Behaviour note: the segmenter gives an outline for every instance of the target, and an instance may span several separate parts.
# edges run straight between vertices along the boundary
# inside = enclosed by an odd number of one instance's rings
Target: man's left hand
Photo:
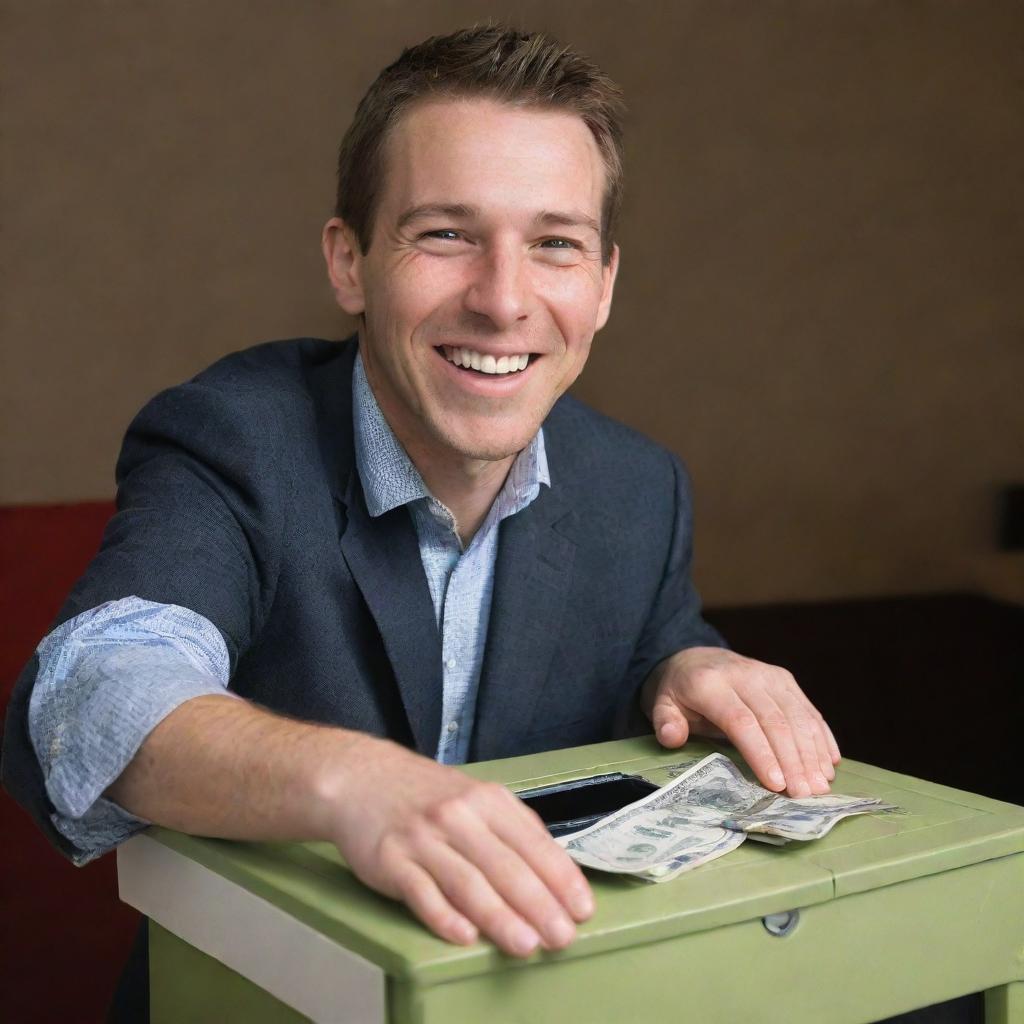
[[[701,647],[683,650],[661,662],[646,680],[642,692],[641,703],[662,745],[671,748],[681,747],[691,734],[728,739],[739,751],[765,787],[797,797],[827,793],[841,754],[830,728],[787,670],[717,648]]]

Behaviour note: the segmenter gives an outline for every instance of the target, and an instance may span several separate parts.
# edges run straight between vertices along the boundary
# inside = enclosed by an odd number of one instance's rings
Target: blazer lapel
[[[357,347],[353,338],[327,351],[322,361],[310,371],[309,385],[317,413],[320,454],[325,476],[335,498],[341,551],[350,572],[367,605],[381,635],[418,751],[432,758],[436,754],[442,707],[441,646],[414,528],[406,508],[397,508],[373,520],[368,514],[355,463],[353,434],[352,373]]]
[[[484,760],[512,755],[531,722],[535,708],[547,680],[549,666],[560,636],[565,602],[571,582],[575,545],[568,532],[575,514],[567,512],[556,494],[545,487],[528,507],[501,523],[492,603],[469,759]]]
[[[352,434],[351,375],[357,347],[350,341],[314,373],[310,383],[318,409],[322,459],[338,504],[341,551],[349,569],[379,629],[419,752],[433,758],[440,734],[442,703],[441,645],[413,525],[406,509],[398,508],[374,520],[368,514],[354,462]],[[561,631],[564,606],[572,578],[575,543],[570,537],[575,514],[556,493],[545,487],[527,508],[501,523],[493,596],[469,759],[475,761],[513,754],[531,723]]]
[[[440,732],[442,705],[441,646],[415,532],[407,509],[402,506],[371,520],[354,468],[346,497],[347,521],[340,543],[346,563],[379,629],[419,752],[433,758],[436,752]]]

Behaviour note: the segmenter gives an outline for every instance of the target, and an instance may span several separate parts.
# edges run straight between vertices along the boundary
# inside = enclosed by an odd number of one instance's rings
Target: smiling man
[[[486,96],[422,100],[390,135],[385,152],[386,177],[367,250],[341,217],[332,218],[324,232],[325,257],[340,307],[363,318],[359,349],[367,378],[382,413],[432,493],[452,511],[462,540],[468,543],[489,510],[517,455],[530,444],[553,405],[582,371],[594,334],[608,319],[618,258],[616,247],[603,259],[600,220],[606,173],[593,135],[577,114],[564,110],[512,105]]]
[[[687,480],[679,460],[650,441],[565,397],[610,311],[619,255],[613,236],[622,184],[619,90],[590,62],[544,36],[488,26],[427,40],[382,72],[362,102],[340,150],[338,207],[321,241],[339,307],[360,319],[356,340],[278,342],[237,353],[150,402],[130,427],[118,465],[118,508],[101,549],[21,678],[8,717],[3,779],[63,852],[83,864],[152,822],[203,835],[274,840],[329,839],[365,883],[405,903],[436,934],[460,944],[487,937],[512,956],[566,946],[595,907],[587,881],[529,810],[502,788],[474,782],[451,765],[609,739],[643,708],[662,744],[679,747],[692,731],[730,737],[767,787],[799,794],[827,791],[839,753],[827,726],[787,672],[732,654],[702,619],[690,577],[691,519]]]

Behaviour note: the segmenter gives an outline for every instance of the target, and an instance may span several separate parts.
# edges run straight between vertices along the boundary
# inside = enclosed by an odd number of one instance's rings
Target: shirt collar
[[[357,353],[353,375],[353,402],[356,463],[369,514],[377,517],[395,508],[423,498],[432,497],[421,476],[384,418],[365,374],[361,353]],[[550,479],[542,428],[516,458],[495,504],[501,511],[502,518],[520,510],[534,500],[542,483],[550,487]]]

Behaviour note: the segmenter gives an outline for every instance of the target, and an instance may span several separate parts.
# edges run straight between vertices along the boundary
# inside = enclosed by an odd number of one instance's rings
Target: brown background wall
[[[494,14],[550,30],[589,53],[624,85],[630,105],[627,202],[621,239],[625,261],[613,316],[577,389],[581,397],[659,438],[688,459],[698,493],[698,581],[713,604],[977,587],[1024,601],[1024,558],[994,550],[994,493],[1000,482],[1024,479],[1024,57],[1024,3],[987,0],[682,0],[678,2],[344,3],[321,0],[108,0],[0,0],[0,180],[2,184],[0,423],[0,504],[108,498],[118,443],[129,418],[147,397],[231,350],[268,338],[346,333],[323,279],[317,237],[331,206],[335,147],[360,94],[402,45]]]

